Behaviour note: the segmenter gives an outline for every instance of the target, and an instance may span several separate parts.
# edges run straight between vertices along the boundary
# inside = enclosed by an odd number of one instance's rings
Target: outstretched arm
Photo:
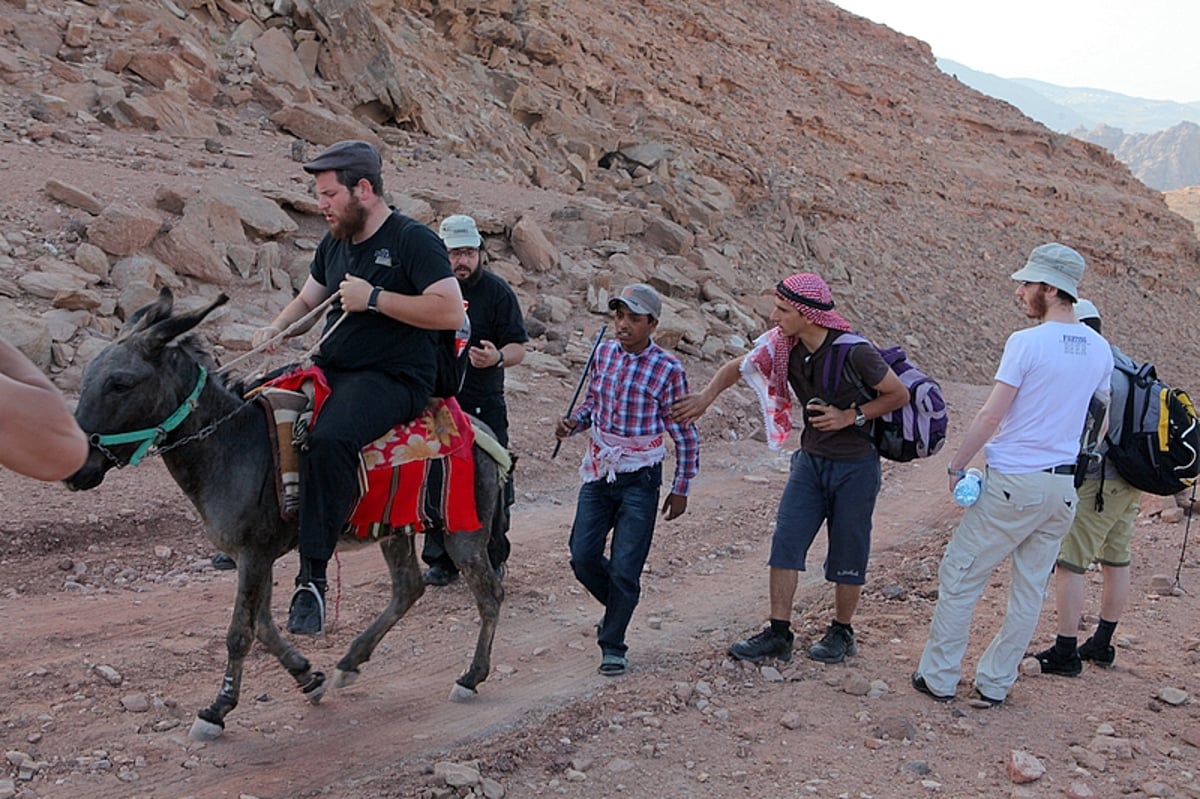
[[[700,417],[722,392],[736,383],[740,377],[740,369],[745,356],[740,356],[724,363],[712,377],[703,391],[697,394],[688,394],[676,401],[671,407],[671,420],[682,424],[693,422]]]
[[[271,324],[255,331],[252,337],[252,346],[256,348],[283,332],[325,301],[330,295],[329,290],[310,275],[299,293],[284,307]],[[301,329],[292,331],[291,335],[299,335],[307,331],[319,320],[319,316],[315,316]]]
[[[87,457],[88,447],[86,436],[76,423],[71,410],[60,392],[41,371],[18,350],[7,342],[0,339],[0,465],[39,480],[52,481],[66,478],[79,469]]]

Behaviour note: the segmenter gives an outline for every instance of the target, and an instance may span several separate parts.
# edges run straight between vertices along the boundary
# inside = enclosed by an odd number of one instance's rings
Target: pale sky
[[[1003,2],[975,2],[971,0],[832,0],[842,8],[929,43],[936,57],[953,60],[970,68],[1005,78],[1032,78],[1062,86],[1097,88],[1141,98],[1189,102],[1200,101],[1200,0],[1007,0]]]

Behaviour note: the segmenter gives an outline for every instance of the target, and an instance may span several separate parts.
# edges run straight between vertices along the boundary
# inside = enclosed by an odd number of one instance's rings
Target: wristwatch
[[[854,424],[857,427],[862,427],[866,424],[867,420],[864,413],[860,408],[855,408],[856,414]]]
[[[496,368],[504,368],[505,356],[503,350],[498,350],[498,360],[496,364]]]
[[[367,310],[369,311],[378,313],[377,301],[380,294],[383,290],[381,286],[374,286],[371,291],[367,304]]]
[[[965,474],[965,469],[955,469],[948,465],[947,466],[947,474],[954,477],[961,479]]]

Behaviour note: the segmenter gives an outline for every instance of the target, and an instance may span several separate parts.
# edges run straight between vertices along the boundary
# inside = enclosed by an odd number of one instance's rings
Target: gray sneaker
[[[848,656],[856,655],[857,649],[853,631],[845,627],[837,626],[831,623],[828,628],[826,634],[808,650],[808,657],[819,662],[833,664],[842,662]]]
[[[761,632],[747,639],[736,642],[728,648],[728,654],[736,659],[758,664],[773,657],[785,662],[791,661],[794,636],[790,631],[784,635],[777,634],[769,626]]]

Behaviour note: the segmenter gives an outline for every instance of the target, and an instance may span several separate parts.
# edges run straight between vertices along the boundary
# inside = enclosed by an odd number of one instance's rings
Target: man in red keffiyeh
[[[803,402],[806,420],[799,448],[792,456],[789,480],[780,501],[769,561],[770,624],[762,632],[730,646],[729,653],[736,658],[758,663],[772,657],[790,661],[794,638],[790,628],[791,609],[800,570],[805,570],[807,552],[822,524],[828,523],[829,548],[825,564],[825,580],[835,583],[835,615],[823,638],[807,650],[811,659],[834,664],[857,651],[851,622],[865,580],[874,505],[881,483],[881,469],[868,422],[906,404],[909,391],[870,344],[863,342],[850,345],[846,363],[875,396],[867,398],[850,379],[828,387],[823,377],[837,338],[853,328],[835,309],[831,290],[817,274],[798,272],[775,286],[775,306],[770,318],[776,326],[760,337],[751,352],[722,365],[702,393],[689,395],[673,405],[673,418],[686,423],[701,416],[718,395],[741,377],[756,391],[762,407],[769,447],[780,450],[792,428],[791,391]]]

